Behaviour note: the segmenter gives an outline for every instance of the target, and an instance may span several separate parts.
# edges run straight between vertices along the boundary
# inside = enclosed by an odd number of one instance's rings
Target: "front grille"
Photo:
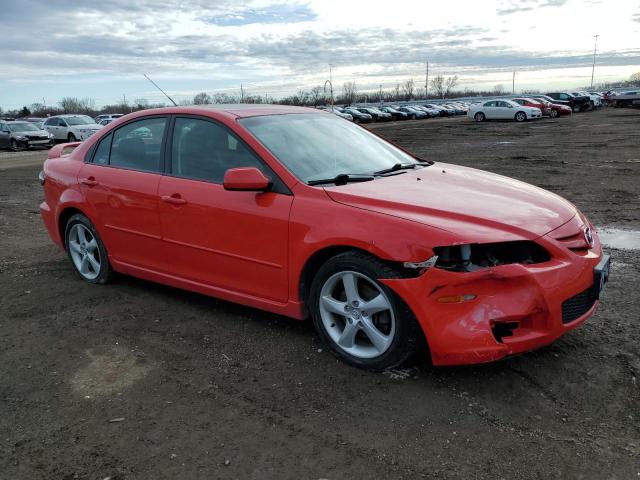
[[[30,140],[45,140],[49,138],[46,136],[41,136],[27,135],[27,139]]]
[[[562,322],[565,324],[569,323],[577,319],[586,313],[594,304],[597,298],[596,290],[593,284],[592,286],[572,297],[564,301],[562,305]]]

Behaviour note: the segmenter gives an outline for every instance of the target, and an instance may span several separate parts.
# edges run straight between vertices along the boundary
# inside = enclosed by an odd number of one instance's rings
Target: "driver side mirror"
[[[254,191],[263,192],[268,191],[271,187],[271,181],[258,169],[254,167],[243,167],[239,168],[233,168],[226,171],[223,180],[223,186],[225,190],[236,191]]]

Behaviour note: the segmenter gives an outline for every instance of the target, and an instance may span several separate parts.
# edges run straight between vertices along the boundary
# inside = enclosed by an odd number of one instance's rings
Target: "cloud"
[[[223,26],[240,26],[254,24],[264,24],[293,23],[311,21],[317,18],[317,15],[310,9],[308,5],[291,4],[274,4],[267,7],[259,8],[240,9],[237,11],[226,13],[222,15],[202,17],[202,20],[208,23]]]
[[[496,9],[496,13],[499,15],[507,15],[524,12],[547,7],[560,7],[567,3],[568,0],[501,0]]]

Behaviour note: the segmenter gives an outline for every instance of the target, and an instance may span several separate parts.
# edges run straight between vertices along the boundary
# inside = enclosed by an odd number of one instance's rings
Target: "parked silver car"
[[[0,148],[9,148],[14,151],[31,148],[36,146],[50,148],[54,143],[53,135],[42,129],[33,123],[25,121],[0,121]]]

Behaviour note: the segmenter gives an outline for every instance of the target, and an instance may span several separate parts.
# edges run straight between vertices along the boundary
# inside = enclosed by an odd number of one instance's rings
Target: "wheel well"
[[[76,208],[72,207],[68,207],[63,210],[59,216],[58,221],[58,228],[61,241],[62,245],[66,247],[65,242],[65,233],[66,225],[68,221],[73,215],[78,214],[82,214],[84,215],[82,211]]]
[[[314,253],[306,262],[302,270],[299,286],[299,292],[301,301],[306,302],[310,291],[311,285],[316,274],[325,262],[336,255],[347,252],[359,252],[377,259],[396,269],[402,277],[410,278],[419,275],[419,271],[404,267],[401,262],[382,259],[368,251],[352,246],[334,246],[325,248]]]

